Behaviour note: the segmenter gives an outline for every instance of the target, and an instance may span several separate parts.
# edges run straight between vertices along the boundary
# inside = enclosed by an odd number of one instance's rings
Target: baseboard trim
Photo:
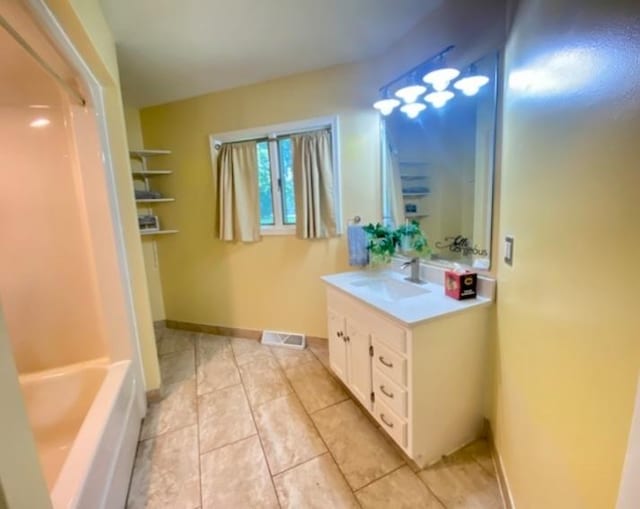
[[[238,328],[232,327],[179,321],[171,320],[165,320],[166,328],[178,329],[224,336],[258,340],[261,340],[263,330],[255,329]],[[308,341],[322,340],[326,342],[326,338],[315,336],[304,335]]]
[[[502,459],[496,447],[490,423],[488,423],[487,432],[487,436],[490,446],[495,469],[497,476],[499,488],[505,509],[516,509],[507,478]]]
[[[159,388],[146,391],[146,396],[147,404],[150,404],[158,402],[162,400],[163,396],[163,394],[162,387]]]

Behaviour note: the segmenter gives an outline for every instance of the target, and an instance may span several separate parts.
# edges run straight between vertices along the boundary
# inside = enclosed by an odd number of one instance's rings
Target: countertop
[[[386,314],[403,325],[411,327],[443,316],[461,312],[473,308],[491,305],[492,299],[480,297],[460,301],[446,296],[442,285],[432,282],[420,285],[404,280],[405,274],[391,270],[379,271],[362,270],[322,276],[322,280],[329,285]],[[357,286],[352,283],[361,283],[366,279],[385,279],[387,277],[420,288],[426,289],[429,293],[404,298],[394,301],[389,301],[381,297],[365,286]]]

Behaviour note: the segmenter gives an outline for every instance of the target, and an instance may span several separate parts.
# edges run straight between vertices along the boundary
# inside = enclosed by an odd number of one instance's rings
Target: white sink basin
[[[350,283],[352,286],[368,290],[371,294],[388,302],[393,302],[430,293],[430,290],[407,282],[401,281],[391,278],[386,277],[384,278],[366,278],[354,281]]]

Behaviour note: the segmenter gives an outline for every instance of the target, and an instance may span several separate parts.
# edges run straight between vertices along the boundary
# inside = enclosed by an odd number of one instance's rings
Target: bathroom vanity
[[[437,284],[441,271],[430,268],[431,282],[423,286],[407,282],[400,272],[357,271],[322,277],[327,284],[328,328],[331,369],[395,442],[421,467],[432,463],[476,438],[482,431],[487,362],[487,342],[492,282],[484,280],[485,295],[469,301],[457,301],[445,296],[442,285]]]

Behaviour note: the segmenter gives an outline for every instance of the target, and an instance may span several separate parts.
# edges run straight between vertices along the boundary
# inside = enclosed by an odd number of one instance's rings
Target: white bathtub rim
[[[54,509],[65,509],[75,507],[82,492],[94,460],[108,421],[127,376],[131,374],[131,360],[125,360],[106,365],[107,373],[85,418],[69,452],[51,492],[51,498]]]

